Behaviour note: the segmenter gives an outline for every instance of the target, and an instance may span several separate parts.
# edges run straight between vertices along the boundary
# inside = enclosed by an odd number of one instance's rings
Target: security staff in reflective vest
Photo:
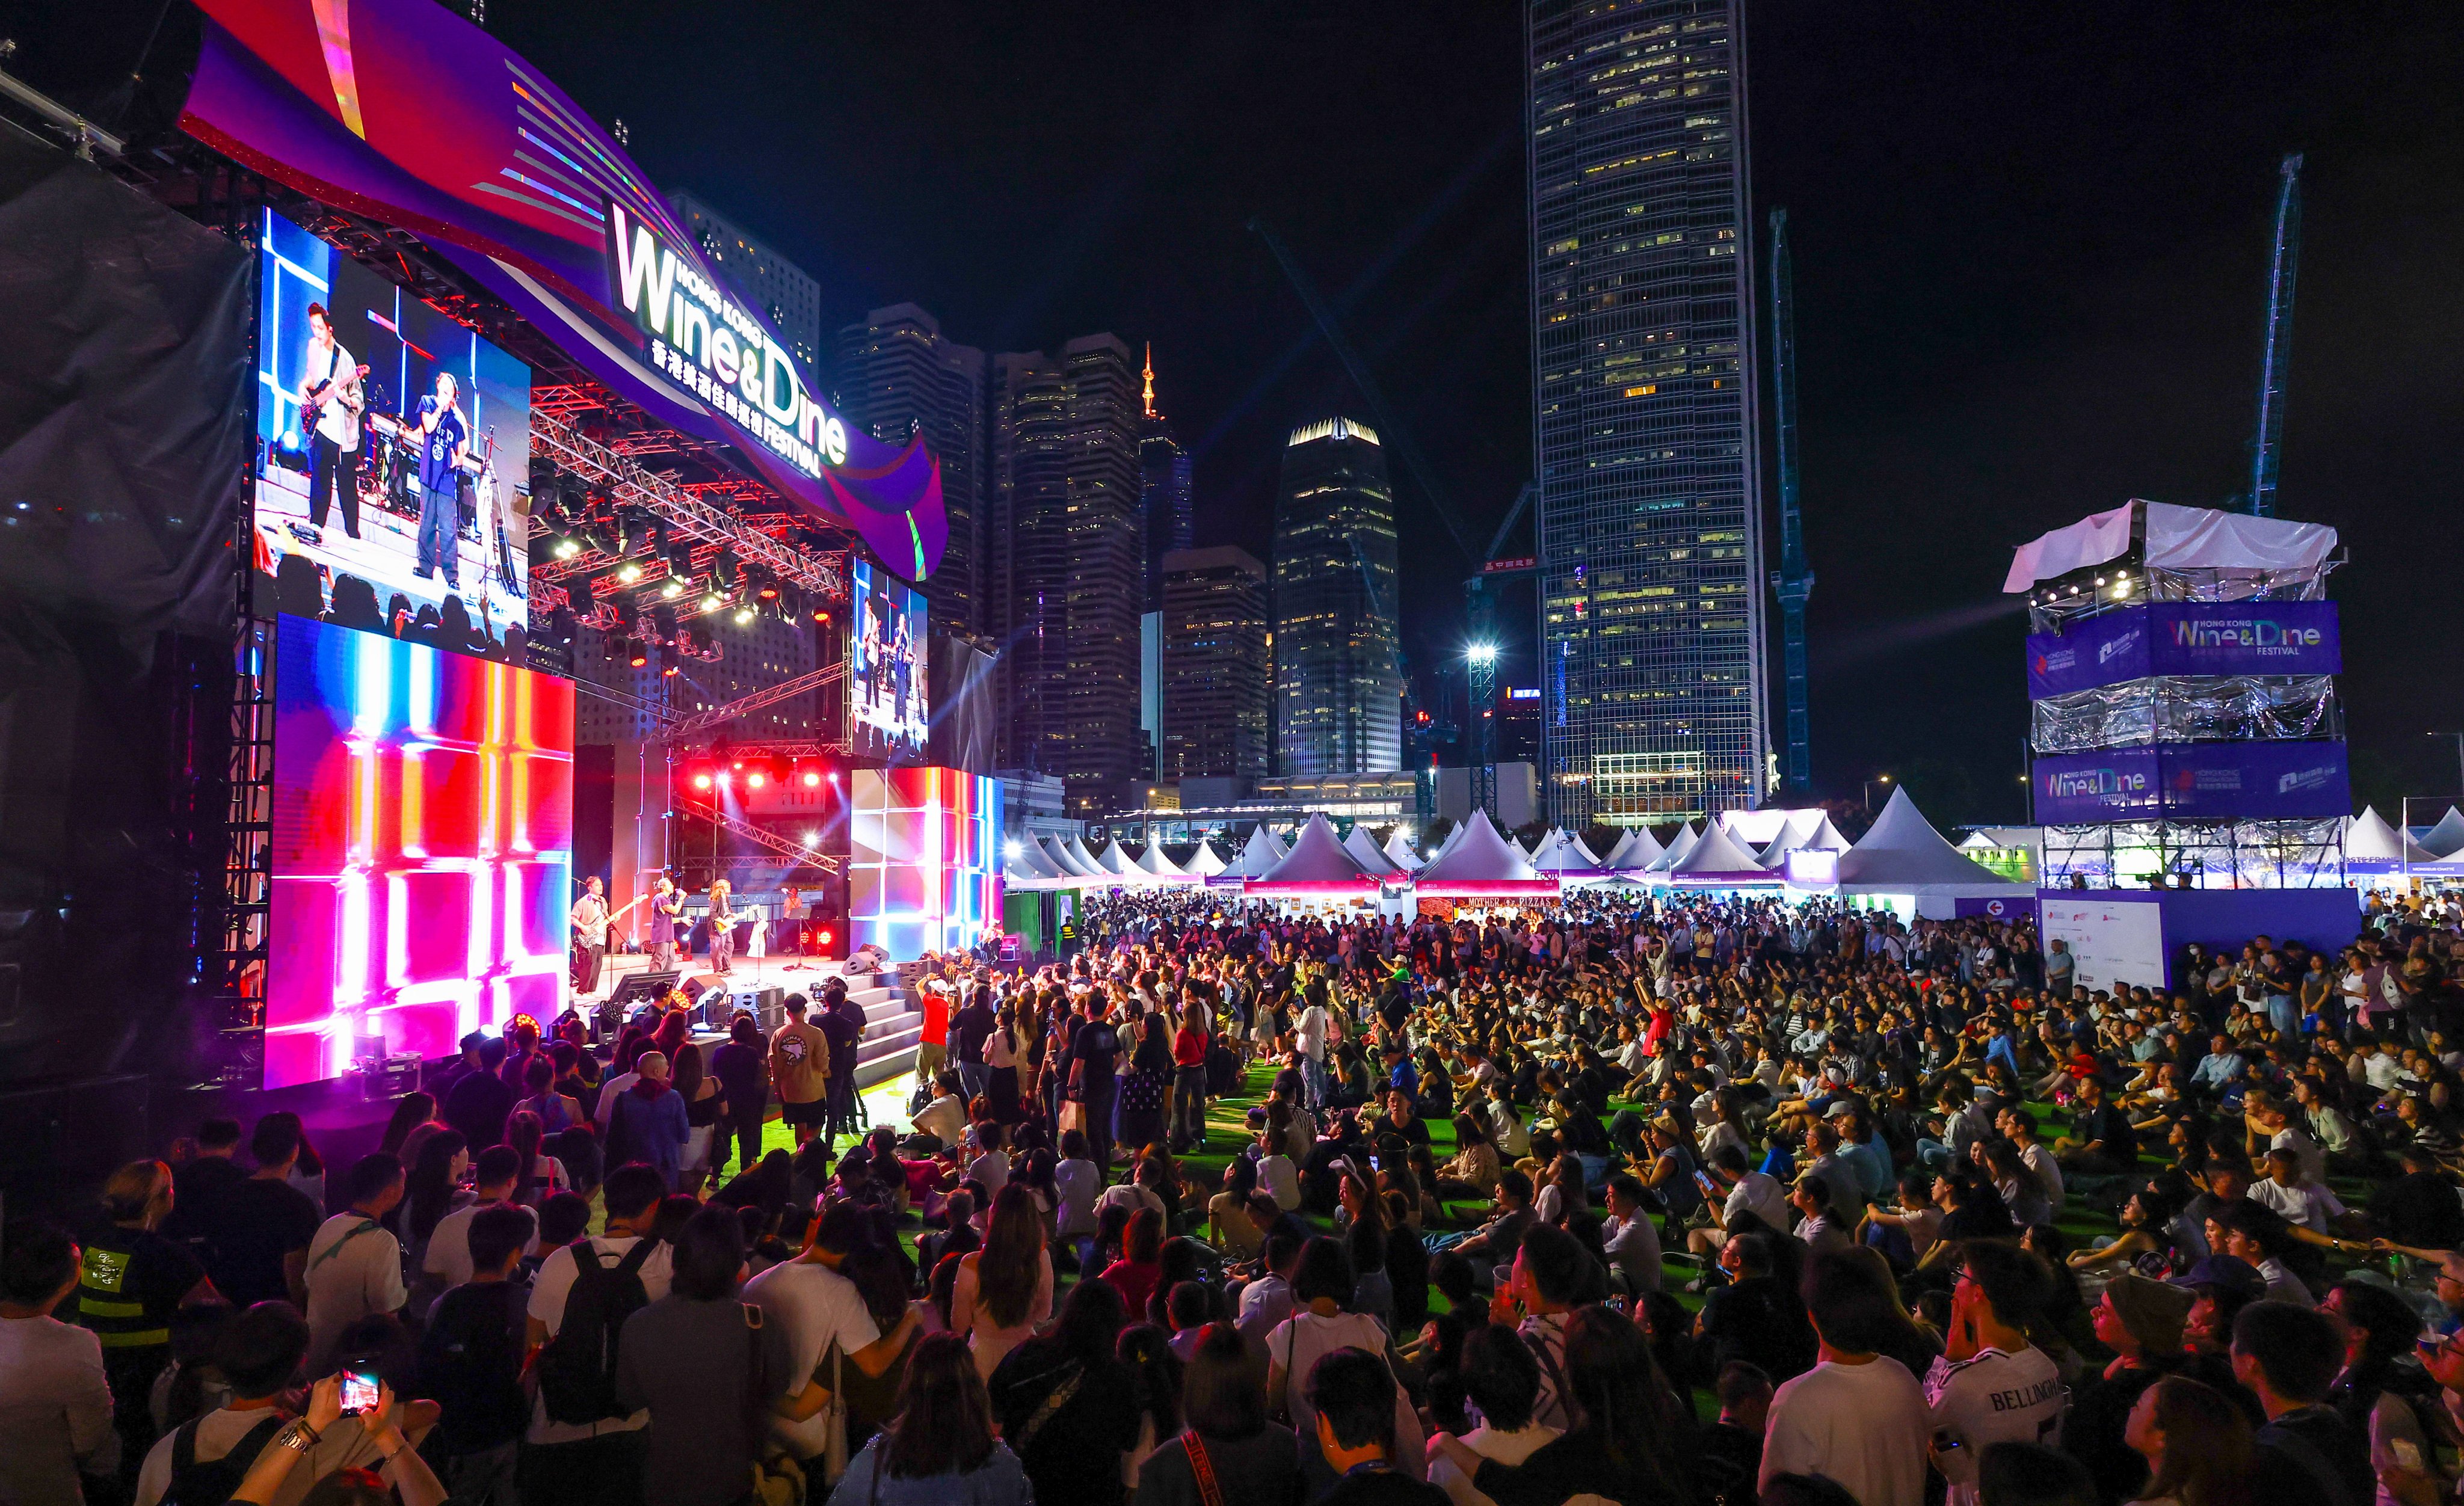
[[[144,1160],[125,1165],[107,1181],[102,1195],[105,1219],[83,1244],[76,1320],[98,1334],[121,1440],[123,1469],[131,1480],[152,1439],[150,1402],[153,1383],[170,1360],[170,1318],[182,1305],[222,1300],[198,1259],[186,1246],[156,1232],[174,1205],[171,1168],[160,1161]]]

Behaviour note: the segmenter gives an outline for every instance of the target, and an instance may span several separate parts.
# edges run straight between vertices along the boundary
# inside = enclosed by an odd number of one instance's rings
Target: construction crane
[[[1794,345],[1793,324],[1793,275],[1785,208],[1773,208],[1770,217],[1772,238],[1771,282],[1775,356],[1775,406],[1781,553],[1780,567],[1771,578],[1782,610],[1786,739],[1782,779],[1785,789],[1801,792],[1810,788],[1810,724],[1805,623],[1805,608],[1815,579],[1804,552],[1799,506]]]
[[[2300,153],[2288,153],[2279,164],[2280,188],[2276,213],[2268,309],[2256,429],[2254,442],[2250,512],[2256,516],[2273,516],[2281,444],[2287,370],[2298,269],[2300,211],[2299,178],[2303,160]]]

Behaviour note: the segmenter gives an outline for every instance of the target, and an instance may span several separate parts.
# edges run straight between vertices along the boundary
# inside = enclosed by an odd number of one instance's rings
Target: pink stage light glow
[[[406,1052],[446,1057],[473,1028],[497,1030],[518,1014],[548,1021],[564,1008],[571,858],[573,690],[568,681],[289,615],[280,620],[276,673],[275,778],[264,1085],[270,1089],[341,1076],[362,1056]]]

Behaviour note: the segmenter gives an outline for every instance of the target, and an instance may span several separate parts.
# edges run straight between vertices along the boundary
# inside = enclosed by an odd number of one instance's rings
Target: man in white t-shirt
[[[1559,1435],[1559,1430],[1536,1422],[1532,1416],[1542,1379],[1538,1363],[1527,1344],[1506,1326],[1491,1323],[1474,1331],[1463,1345],[1460,1374],[1466,1394],[1484,1422],[1460,1442],[1482,1459],[1514,1467]],[[1428,1482],[1443,1489],[1456,1506],[1496,1506],[1446,1455],[1433,1451],[1429,1459]]]
[[[795,1381],[787,1389],[791,1402],[813,1384],[828,1390],[833,1382],[830,1357],[834,1346],[842,1358],[839,1373],[856,1367],[856,1355],[882,1337],[856,1286],[835,1269],[863,1237],[863,1211],[850,1204],[832,1204],[816,1222],[807,1247],[798,1258],[770,1268],[744,1284],[743,1295],[784,1327]],[[817,1410],[805,1420],[773,1419],[773,1438],[803,1461],[822,1455],[827,1443],[825,1414]]]
[[[2298,1151],[2280,1146],[2266,1152],[2267,1176],[2251,1184],[2245,1194],[2248,1200],[2265,1205],[2296,1226],[2322,1234],[2336,1234],[2336,1225],[2348,1217],[2348,1210],[2328,1187],[2304,1175]]]
[[[1888,1277],[1876,1274],[1874,1262],[1850,1251],[1816,1256],[1808,1280],[1808,1310],[1819,1342],[1817,1365],[1776,1388],[1768,1413],[1757,1488],[1765,1491],[1780,1473],[1817,1474],[1836,1481],[1862,1506],[1923,1506],[1925,1489],[1928,1415],[1924,1390],[1902,1363],[1877,1352],[1900,1322]]]
[[[523,1490],[544,1499],[639,1501],[647,1451],[648,1410],[586,1423],[565,1423],[549,1418],[543,1399],[536,1401],[526,1439]],[[586,1241],[603,1270],[616,1269],[651,1232],[666,1183],[656,1169],[634,1163],[610,1171],[601,1190],[606,1211],[605,1233]],[[561,1332],[568,1298],[579,1275],[573,1246],[554,1250],[540,1265],[528,1304],[528,1340],[535,1349]],[[670,1293],[673,1251],[662,1240],[645,1256],[636,1271],[648,1299],[654,1302]],[[619,1334],[606,1335],[611,1354]]]
[[[1309,1106],[1318,1108],[1325,1107],[1329,1100],[1326,1057],[1331,1021],[1324,1004],[1325,987],[1322,982],[1312,982],[1305,993],[1309,1002],[1299,1015],[1295,1028],[1297,1045],[1301,1055],[1305,1088]]]
[[[469,1247],[469,1233],[472,1220],[481,1209],[510,1200],[519,1173],[521,1154],[511,1146],[499,1145],[483,1151],[476,1164],[474,1202],[441,1218],[429,1237],[423,1261],[423,1274],[435,1278],[438,1293],[472,1280],[474,1273]],[[524,1207],[520,1211],[531,1218],[534,1233],[522,1252],[526,1257],[538,1254],[536,1211]]]
[[[379,1152],[363,1158],[349,1170],[346,1190],[350,1200],[347,1210],[326,1220],[312,1239],[306,1256],[307,1318],[311,1333],[307,1373],[315,1377],[326,1373],[343,1330],[370,1315],[400,1312],[407,1300],[400,1241],[379,1222],[403,1200],[406,1178],[400,1160]]]
[[[1978,1458],[1991,1444],[2014,1440],[2057,1447],[2069,1398],[2053,1359],[2028,1341],[2023,1325],[2040,1310],[2051,1289],[2051,1276],[2037,1256],[2012,1244],[1980,1241],[1968,1244],[1963,1269],[1953,1292],[1951,1320],[1944,1355],[1929,1368],[1923,1386],[1932,1428],[1959,1447],[1937,1451],[1935,1460],[1948,1483],[1947,1506],[1979,1506]]]

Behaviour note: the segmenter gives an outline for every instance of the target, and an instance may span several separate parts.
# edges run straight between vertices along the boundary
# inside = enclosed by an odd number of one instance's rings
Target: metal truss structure
[[[814,848],[804,847],[762,827],[731,816],[706,801],[683,799],[675,807],[679,813],[710,821],[713,825],[790,861],[832,874],[843,872],[843,860]],[[759,866],[765,859],[725,859],[715,861]]]

